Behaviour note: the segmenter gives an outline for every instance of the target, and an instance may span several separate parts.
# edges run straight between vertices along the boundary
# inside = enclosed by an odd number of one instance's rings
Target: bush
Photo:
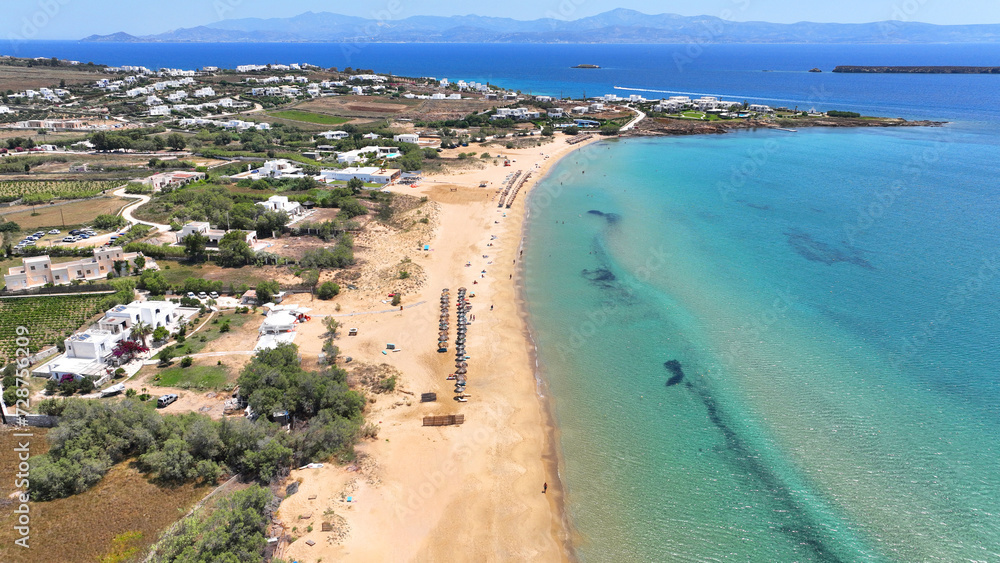
[[[398,292],[393,296],[391,304],[394,306],[399,306],[401,303],[401,296]]]
[[[833,110],[831,110],[826,112],[829,117],[852,118],[857,118],[861,117],[861,113]]]
[[[327,300],[331,299],[339,294],[340,290],[339,285],[331,281],[327,281],[320,285],[317,291],[317,295],[320,299]]]
[[[189,356],[186,356],[181,360],[180,365],[182,368],[186,368],[190,367],[193,363],[193,359]]]
[[[99,229],[106,230],[114,230],[123,227],[127,222],[123,217],[115,215],[105,214],[101,214],[96,217],[93,222],[93,226]]]

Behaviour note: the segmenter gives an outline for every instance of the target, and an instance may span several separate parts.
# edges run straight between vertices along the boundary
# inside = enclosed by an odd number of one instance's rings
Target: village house
[[[111,247],[106,249],[94,249],[92,258],[54,264],[48,255],[24,258],[22,266],[10,268],[5,280],[7,291],[18,291],[42,287],[48,284],[57,285],[70,285],[74,280],[85,281],[107,280],[108,274],[115,271],[115,261],[126,262],[129,269],[134,268],[136,259],[143,255],[139,253],[125,253],[121,247]],[[151,259],[143,257],[145,261],[144,268],[156,267]]]
[[[415,134],[401,134],[397,135],[394,135],[393,140],[395,142],[416,144],[419,143],[419,135]]]
[[[401,170],[397,169],[386,169],[375,167],[350,167],[343,169],[338,169],[322,170],[320,176],[322,180],[326,182],[341,181],[349,181],[356,178],[367,184],[388,184],[398,179],[401,174]]]
[[[174,171],[157,174],[143,180],[142,183],[151,185],[155,191],[159,191],[165,188],[172,187],[179,187],[197,181],[202,180],[206,178],[206,174],[199,172]]]
[[[212,229],[208,222],[189,222],[183,226],[181,230],[177,232],[176,237],[177,244],[183,244],[185,238],[190,235],[195,233],[203,235],[208,239],[207,247],[218,247],[219,243],[224,236],[231,232],[238,232],[243,233],[245,242],[252,248],[257,242],[256,232],[252,231],[234,230],[230,231],[222,229]]]
[[[169,330],[177,328],[180,321],[195,313],[196,309],[182,309],[176,304],[165,301],[144,301],[117,306],[107,311],[102,319],[90,328],[69,337],[64,341],[65,352],[35,371],[34,375],[60,380],[71,378],[79,380],[85,377],[94,377],[99,385],[110,378],[113,369],[120,365],[120,359],[115,357],[114,351],[120,341],[132,337],[132,329],[140,322],[153,329],[163,326]]]
[[[288,196],[282,196],[274,195],[264,202],[258,202],[257,205],[261,206],[270,211],[285,212],[290,218],[294,218],[303,214],[305,210],[300,203],[289,201]]]

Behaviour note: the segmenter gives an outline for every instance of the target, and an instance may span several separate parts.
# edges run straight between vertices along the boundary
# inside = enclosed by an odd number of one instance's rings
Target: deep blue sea
[[[567,504],[582,561],[900,561],[1000,561],[1000,193],[996,181],[1000,166],[1000,75],[841,75],[828,72],[837,64],[998,65],[1000,47],[971,45],[881,46],[265,45],[167,45],[30,42],[13,54],[180,68],[298,61],[494,83],[526,92],[573,95],[649,90],[714,95],[783,105],[952,122],[940,128],[767,131],[681,138],[612,140],[585,148],[560,162],[531,194],[523,278],[542,377],[558,424]],[[600,64],[601,70],[570,70],[579,63]]]

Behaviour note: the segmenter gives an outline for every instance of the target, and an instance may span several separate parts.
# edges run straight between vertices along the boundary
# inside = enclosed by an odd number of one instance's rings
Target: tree
[[[140,289],[144,289],[150,292],[150,294],[158,296],[163,295],[170,289],[170,285],[163,273],[157,270],[145,270],[140,275],[137,285]]]
[[[181,368],[187,368],[192,366],[193,364],[193,360],[190,356],[186,356],[181,360],[180,364]]]
[[[220,265],[226,267],[241,267],[253,262],[255,254],[246,241],[244,232],[239,231],[232,231],[223,236],[219,243],[219,251],[216,262]]]
[[[101,214],[96,217],[93,222],[94,227],[104,230],[114,230],[124,226],[127,222],[123,217],[115,215],[105,214]]]
[[[577,127],[575,126],[571,126],[564,129],[564,133],[567,135],[574,136],[579,134],[581,130]]]
[[[152,334],[154,341],[162,342],[167,340],[169,337],[169,330],[165,327],[161,326],[156,328]]]
[[[166,440],[161,448],[139,456],[139,461],[157,474],[158,478],[166,482],[179,483],[185,481],[193,474],[195,462],[194,458],[188,450],[188,443],[181,438],[171,438]]]
[[[166,141],[167,145],[173,149],[178,151],[186,148],[187,144],[186,140],[183,135],[175,132],[168,135]]]
[[[361,192],[364,187],[364,182],[355,176],[348,181],[347,186],[352,192],[352,193],[356,195]]]
[[[146,337],[153,333],[154,329],[148,324],[140,320],[135,323],[132,327],[131,332],[132,337],[141,343],[145,348],[146,344]]]
[[[324,318],[323,322],[324,326],[327,329],[327,333],[331,336],[331,338],[336,336],[336,330],[340,327],[340,323],[333,316],[329,316]]]
[[[227,146],[233,141],[233,137],[230,133],[226,131],[222,131],[216,135],[213,141],[216,146]]]
[[[171,345],[164,348],[157,354],[157,358],[158,358],[161,366],[165,366],[169,365],[176,354],[176,347]]]
[[[183,241],[185,249],[185,253],[189,260],[196,262],[200,260],[204,256],[208,241],[207,237],[199,233],[192,233],[184,237]]]
[[[137,270],[141,270],[145,267],[146,261],[145,257],[139,254],[133,261],[134,266]]]
[[[264,304],[272,301],[274,297],[280,290],[280,284],[276,281],[273,280],[259,283],[256,288],[257,300],[259,304]]]
[[[331,299],[340,293],[340,289],[339,285],[331,281],[327,281],[320,285],[317,292],[317,295],[320,299],[327,300]]]

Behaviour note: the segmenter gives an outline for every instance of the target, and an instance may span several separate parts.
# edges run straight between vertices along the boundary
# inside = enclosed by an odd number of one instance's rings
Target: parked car
[[[77,241],[76,237],[72,236],[67,236],[62,239],[62,242],[67,243],[71,243]]]
[[[199,292],[198,297],[201,299],[207,299],[208,297],[208,295],[204,292]]]
[[[193,292],[187,292],[186,297],[193,299],[197,298],[196,297],[196,294]]]
[[[68,234],[71,235],[76,235],[80,233],[82,231],[75,229],[71,230],[70,230]]]
[[[49,231],[48,234],[52,235],[56,235],[61,234],[61,233],[62,232],[57,229],[53,229]]]
[[[217,299],[219,298],[219,294],[218,293],[213,291],[209,293],[209,297],[213,299]]]
[[[178,396],[175,394],[168,394],[160,396],[157,400],[157,408],[163,408],[170,405],[178,399]]]

